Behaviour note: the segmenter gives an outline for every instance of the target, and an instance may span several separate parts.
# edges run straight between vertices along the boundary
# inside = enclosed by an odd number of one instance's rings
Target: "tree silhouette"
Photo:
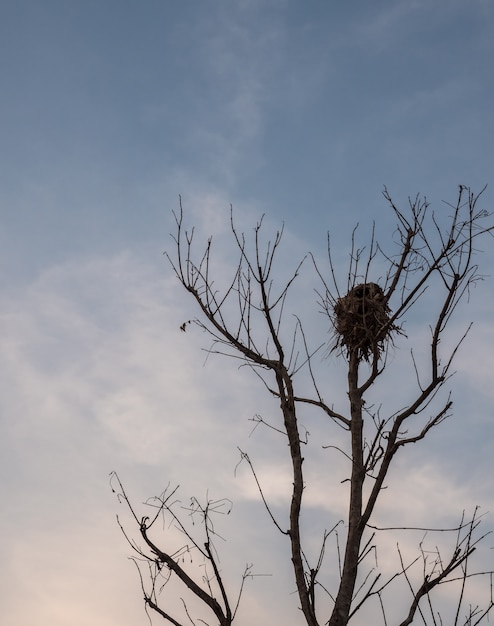
[[[256,373],[267,392],[279,401],[280,422],[276,427],[286,441],[291,465],[291,495],[285,525],[275,515],[248,454],[241,450],[241,460],[249,465],[267,512],[279,532],[286,536],[300,608],[307,626],[345,626],[374,599],[380,607],[383,625],[389,625],[386,594],[401,581],[411,596],[396,624],[406,626],[419,614],[424,624],[445,624],[434,607],[434,590],[447,582],[460,581],[458,596],[449,624],[477,624],[487,618],[493,606],[492,590],[483,607],[468,603],[467,586],[473,575],[492,576],[490,571],[470,571],[469,560],[479,541],[485,537],[479,531],[480,515],[477,509],[449,531],[455,537],[450,553],[430,552],[421,542],[417,558],[407,561],[398,547],[400,568],[388,577],[375,566],[363,574],[365,563],[377,551],[376,534],[383,531],[373,523],[373,514],[396,456],[406,446],[423,440],[431,430],[442,424],[452,411],[451,393],[440,393],[451,378],[454,358],[470,327],[454,342],[442,342],[455,310],[481,276],[475,261],[476,242],[493,232],[488,212],[478,208],[480,195],[460,185],[457,201],[433,212],[425,198],[417,196],[404,211],[398,208],[385,188],[383,194],[397,224],[394,236],[388,247],[377,241],[372,230],[366,248],[357,246],[355,232],[352,237],[349,267],[341,288],[328,239],[328,262],[325,268],[310,254],[297,265],[289,278],[279,287],[273,277],[283,231],[278,231],[272,241],[262,244],[262,219],[254,229],[253,246],[231,221],[231,231],[239,256],[226,287],[217,289],[212,264],[212,238],[197,255],[193,231],[185,230],[182,204],[176,217],[175,253],[167,255],[177,278],[198,306],[198,316],[180,326],[182,331],[192,322],[208,333],[213,343],[208,351],[237,358]],[[207,609],[200,622],[229,626],[235,620],[244,582],[253,573],[251,565],[246,566],[235,600],[231,601],[219,567],[215,546],[214,513],[228,511],[229,501],[192,501],[188,510],[191,519],[200,519],[201,539],[183,521],[184,510],[172,488],[147,503],[154,507],[152,516],[138,516],[117,476],[112,476],[116,491],[130,508],[142,540],[138,542],[120,525],[134,549],[146,605],[174,626],[195,623],[184,598],[182,617],[172,616],[164,607],[164,593],[175,580],[174,594],[181,598],[180,585]],[[348,500],[344,542],[338,560],[326,558],[328,540],[335,537],[338,523],[324,533],[316,560],[307,556],[301,524],[307,464],[312,462],[311,447],[299,422],[299,411],[307,405],[324,416],[329,437],[336,427],[345,433],[347,443],[334,445],[348,462],[348,479],[341,486]],[[312,346],[302,320],[296,316],[292,332],[285,333],[287,297],[304,263],[311,263],[319,280],[318,304],[332,324],[334,339],[329,357],[338,359],[347,370],[346,409],[336,411],[334,399],[328,402],[315,360],[326,342]],[[430,330],[427,365],[419,364],[411,346],[408,377],[415,377],[415,395],[400,410],[384,416],[380,407],[365,401],[369,391],[378,381],[385,384],[390,352],[407,344],[406,313],[420,308],[428,290],[433,291],[434,308],[426,311]],[[166,534],[154,539],[157,519],[179,532],[181,543]],[[331,591],[320,581],[327,568],[339,573],[339,585]],[[194,570],[186,560],[192,552],[200,556],[200,570]],[[310,382],[311,392],[299,391],[299,379]],[[272,427],[257,415],[257,425]],[[417,563],[421,564],[419,576],[411,571]]]

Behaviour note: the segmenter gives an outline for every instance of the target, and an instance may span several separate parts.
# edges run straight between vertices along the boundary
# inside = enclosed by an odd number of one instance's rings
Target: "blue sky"
[[[223,362],[204,362],[204,336],[178,333],[178,325],[195,314],[163,258],[180,193],[190,223],[197,223],[199,235],[216,234],[225,268],[231,261],[225,239],[231,202],[240,227],[248,231],[265,212],[267,232],[286,224],[282,263],[287,267],[310,249],[322,256],[331,229],[337,258],[346,258],[352,226],[359,221],[364,234],[373,219],[388,237],[393,225],[381,193],[384,183],[399,204],[421,192],[435,205],[455,200],[459,183],[479,190],[488,183],[482,206],[493,207],[494,5],[488,0],[312,2],[243,0],[224,1],[20,0],[0,6],[1,139],[0,164],[0,206],[1,320],[4,343],[0,360],[2,503],[0,619],[7,626],[38,622],[58,626],[147,624],[136,579],[113,516],[118,509],[106,481],[110,470],[118,470],[139,501],[162,490],[168,481],[182,483],[186,495],[214,489],[235,499],[242,536],[253,534],[252,520],[261,517],[247,476],[233,478],[238,445],[253,446],[248,418],[271,407],[250,379]],[[458,333],[471,318],[477,322],[458,362],[456,418],[421,451],[410,453],[416,468],[406,504],[413,512],[422,510],[424,485],[440,495],[450,516],[475,503],[492,509],[492,401],[492,278],[488,277],[453,323]],[[276,499],[284,473],[270,457],[270,446],[258,437],[259,459]],[[269,624],[272,608],[254,582],[245,601],[247,614]],[[317,312],[308,271],[302,279],[304,310]],[[258,545],[259,570],[282,569],[277,548],[271,563]],[[492,274],[492,248],[479,257],[483,274]],[[338,364],[329,364],[332,377],[338,375]],[[275,534],[266,520],[265,536]],[[321,506],[316,487],[313,507]]]

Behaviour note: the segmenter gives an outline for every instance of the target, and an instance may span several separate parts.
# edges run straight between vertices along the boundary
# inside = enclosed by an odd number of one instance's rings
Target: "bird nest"
[[[380,356],[392,331],[398,329],[390,321],[390,311],[383,291],[379,285],[370,282],[357,285],[350,290],[346,295],[338,299],[334,306],[334,317],[333,321],[337,337],[336,346],[348,352],[357,351],[358,355],[368,361],[371,356]]]

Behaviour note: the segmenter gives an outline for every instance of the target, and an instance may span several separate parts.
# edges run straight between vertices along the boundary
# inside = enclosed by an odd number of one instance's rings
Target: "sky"
[[[230,360],[205,353],[209,339],[194,327],[180,333],[180,325],[198,311],[180,287],[163,252],[173,250],[174,217],[181,196],[187,225],[195,225],[198,244],[212,234],[219,285],[236,263],[229,233],[230,204],[239,230],[249,236],[263,214],[266,239],[285,225],[278,276],[288,273],[309,250],[323,260],[330,231],[336,271],[344,284],[353,226],[364,239],[373,223],[388,243],[395,223],[382,195],[384,184],[401,207],[420,192],[439,210],[456,199],[460,183],[477,192],[487,185],[480,204],[489,211],[493,207],[494,5],[490,0],[381,0],[365,2],[270,0],[141,0],[18,0],[0,5],[0,321],[3,343],[0,355],[0,525],[0,620],[3,626],[148,625],[131,551],[116,522],[116,514],[131,524],[111,488],[110,473],[116,470],[135,506],[177,484],[184,502],[190,497],[232,500],[232,514],[220,518],[222,563],[234,589],[247,562],[259,576],[247,581],[237,623],[301,625],[285,543],[267,517],[245,464],[237,468],[240,447],[253,457],[274,511],[284,515],[288,472],[283,448],[274,433],[253,426],[253,415],[276,416],[276,405],[256,378]],[[417,525],[456,524],[463,510],[492,511],[493,361],[493,241],[486,238],[477,257],[484,278],[452,321],[446,347],[474,320],[474,327],[460,350],[452,381],[454,416],[401,458],[377,514],[385,526],[406,519]],[[318,442],[337,443],[339,434],[309,414],[302,416],[312,436],[315,463],[309,471],[307,535],[315,540],[345,509],[337,460]],[[296,285],[290,311],[304,316],[317,341],[329,341],[329,329],[316,301],[317,278],[307,262]],[[375,393],[384,407],[398,407],[411,384],[399,371],[411,346],[395,347],[388,386]],[[327,394],[345,402],[343,363],[333,355],[318,362],[326,375]],[[407,320],[410,339],[427,341],[427,307]],[[477,563],[492,570],[492,538],[487,538]],[[396,557],[396,538],[382,543],[382,564]],[[404,550],[415,550],[422,537],[400,538]],[[493,517],[486,514],[485,529],[493,528]],[[482,593],[477,580],[472,595]]]

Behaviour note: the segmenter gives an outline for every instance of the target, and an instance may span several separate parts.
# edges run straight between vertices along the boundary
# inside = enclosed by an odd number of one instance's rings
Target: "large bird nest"
[[[344,296],[338,299],[334,306],[334,317],[333,321],[337,337],[336,346],[348,352],[357,351],[359,357],[369,361],[371,357],[379,357],[383,350],[393,330],[399,329],[390,322],[390,311],[383,291],[379,285],[375,283],[369,282],[356,285]]]

